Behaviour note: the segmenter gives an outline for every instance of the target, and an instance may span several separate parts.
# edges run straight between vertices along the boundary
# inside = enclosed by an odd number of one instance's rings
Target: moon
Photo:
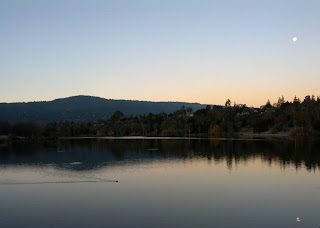
[[[293,37],[292,41],[293,39],[293,42],[295,42],[297,41],[297,37]]]

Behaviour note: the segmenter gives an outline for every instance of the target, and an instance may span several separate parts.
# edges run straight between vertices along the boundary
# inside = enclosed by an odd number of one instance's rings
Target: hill
[[[184,105],[186,107],[191,107],[195,111],[204,107],[207,105],[202,105],[198,103],[174,102],[157,102],[143,101],[121,100],[104,99],[99,97],[85,96],[76,96],[58,99],[51,101],[19,103],[0,103],[0,120],[12,122],[25,121],[29,120],[42,122],[65,121],[83,122],[92,121],[96,121],[102,119],[108,119],[116,110],[120,110],[126,117],[147,114],[151,112],[156,113],[164,112],[169,114],[174,112],[179,109]]]

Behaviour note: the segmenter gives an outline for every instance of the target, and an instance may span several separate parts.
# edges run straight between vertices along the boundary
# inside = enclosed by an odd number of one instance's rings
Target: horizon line
[[[196,102],[184,101],[161,101],[141,100],[127,99],[111,98],[107,98],[99,96],[84,94],[77,94],[79,95],[74,95],[46,100],[23,101],[5,102],[0,102],[0,104],[10,104],[29,103],[48,102],[50,102],[58,100],[71,98],[76,97],[87,97],[98,98],[106,100],[121,101],[129,101],[144,102],[163,103],[179,103],[198,104],[202,105],[219,106],[226,106],[222,104],[212,104]],[[272,103],[268,97],[265,104],[262,104],[258,106],[253,106],[255,105],[248,106],[247,104],[243,103],[237,103],[239,105],[246,105],[247,107],[254,108],[258,108],[264,105],[269,101],[272,105]],[[319,99],[320,97],[319,95],[316,95],[312,94],[310,95],[306,95],[303,97],[310,96],[310,97],[314,95],[315,99]],[[298,98],[300,101],[304,101],[303,100],[296,96],[294,97]],[[231,101],[228,97],[225,101],[229,100]],[[286,100],[286,102],[291,102],[288,100]],[[236,101],[232,101],[234,102],[235,105]],[[278,97],[281,98],[281,96]]]
[[[27,101],[23,101],[5,102],[0,102],[0,104],[12,104],[23,103],[27,103],[46,102],[51,102],[56,100],[65,99],[76,97],[87,97],[98,98],[106,100],[123,101],[130,101],[147,102],[162,103],[166,102],[177,103],[188,103],[192,104],[209,105],[215,105],[213,104],[203,104],[199,102],[178,101],[160,101],[142,100],[127,99],[113,98],[107,98],[98,96],[90,95],[80,94],[78,95],[67,96],[65,97],[56,98],[49,100],[41,100]],[[221,105],[217,105],[215,106],[219,106]]]

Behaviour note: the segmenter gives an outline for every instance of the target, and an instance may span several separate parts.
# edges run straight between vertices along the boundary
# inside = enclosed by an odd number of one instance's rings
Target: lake
[[[23,143],[14,143],[10,145],[0,144],[0,203],[1,207],[0,220],[1,227],[186,227],[320,227],[320,140],[257,139],[165,139],[155,138],[81,139],[67,139],[39,144]]]

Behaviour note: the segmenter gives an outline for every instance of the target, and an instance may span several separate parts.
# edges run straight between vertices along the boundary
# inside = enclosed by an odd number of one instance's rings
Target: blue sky
[[[281,95],[290,100],[296,95],[301,98],[309,94],[320,95],[320,1],[296,0],[288,1],[232,1],[228,0],[210,1],[77,1],[32,1],[0,0],[0,26],[1,30],[0,43],[0,102],[31,101],[46,100],[82,94],[98,96],[106,98],[160,101],[185,101],[212,104],[224,104],[226,99],[255,106],[263,105],[267,99],[274,101]],[[298,37],[297,43],[292,41],[292,37]]]

